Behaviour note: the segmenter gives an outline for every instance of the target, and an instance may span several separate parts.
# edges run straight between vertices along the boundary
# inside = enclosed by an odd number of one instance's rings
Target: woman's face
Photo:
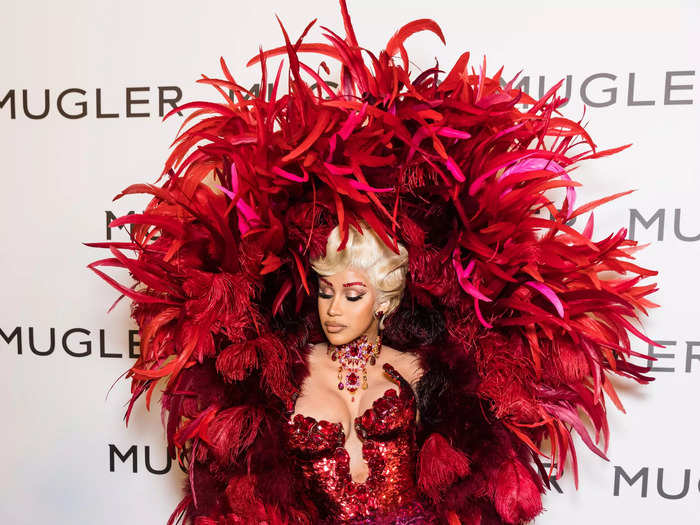
[[[378,322],[374,315],[376,293],[367,276],[364,272],[348,268],[335,274],[323,277],[319,275],[318,309],[322,328],[329,342],[334,345],[339,345],[347,343],[365,334],[372,343],[377,338]]]

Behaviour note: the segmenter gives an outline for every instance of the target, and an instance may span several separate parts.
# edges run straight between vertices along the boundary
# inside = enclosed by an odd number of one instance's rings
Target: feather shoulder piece
[[[648,370],[631,362],[630,334],[651,343],[638,328],[638,318],[654,305],[647,297],[656,286],[642,281],[656,274],[633,263],[638,246],[621,230],[602,237],[594,236],[593,209],[625,193],[578,205],[573,170],[578,163],[617,153],[628,146],[600,150],[581,124],[560,114],[559,82],[537,101],[501,77],[502,69],[488,77],[485,60],[474,70],[465,51],[446,72],[436,66],[412,76],[405,40],[425,30],[444,42],[442,31],[433,19],[414,20],[396,31],[378,54],[358,44],[344,1],[340,1],[345,36],[323,27],[323,43],[306,41],[313,22],[294,40],[280,23],[284,45],[260,52],[247,64],[261,69],[257,93],[238,85],[222,57],[222,78],[201,78],[217,91],[220,100],[187,102],[169,113],[189,111],[157,183],[131,185],[115,198],[138,192],[152,197],[145,211],[113,220],[112,226],[130,225],[131,241],[87,243],[111,252],[89,267],[130,300],[140,331],[141,355],[129,372],[133,396],[126,416],[142,394],[148,404],[159,380],[165,383],[162,401],[169,451],[189,472],[184,498],[172,516],[199,525],[245,523],[315,523],[318,512],[295,481],[281,441],[281,417],[303,373],[306,343],[321,336],[309,259],[323,252],[329,232],[338,224],[346,239],[350,227],[370,226],[389,247],[406,246],[409,256],[407,288],[399,310],[387,321],[386,341],[419,352],[428,371],[418,385],[424,422],[417,472],[420,489],[436,503],[446,524],[522,523],[538,515],[549,476],[540,459],[547,458],[560,476],[569,462],[577,473],[572,431],[596,454],[604,458],[608,437],[606,398],[621,409],[611,378],[616,375],[646,384]],[[136,284],[120,284],[105,272],[106,267],[127,268]],[[588,219],[581,232],[569,225],[579,215]],[[307,56],[323,59],[318,70],[304,64]],[[332,67],[339,81],[326,80]],[[592,436],[581,416],[592,422]]]

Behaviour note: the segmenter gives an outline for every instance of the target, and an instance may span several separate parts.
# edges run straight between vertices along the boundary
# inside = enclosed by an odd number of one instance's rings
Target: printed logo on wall
[[[84,328],[70,328],[57,335],[57,330],[54,326],[48,329],[48,335],[43,329],[40,335],[33,326],[25,327],[17,326],[13,329],[5,329],[0,327],[0,337],[6,344],[8,348],[14,346],[18,355],[24,355],[28,353],[42,357],[51,356],[57,349],[57,341],[60,336],[61,350],[69,356],[78,358],[96,355],[101,358],[122,358],[126,357],[136,359],[140,354],[136,351],[140,347],[138,330],[132,329],[128,330],[128,349],[127,354],[107,351],[105,329],[97,329],[97,341],[94,337],[94,331]],[[81,334],[86,337],[77,340],[77,334]]]
[[[173,461],[163,447],[158,454],[158,456],[165,456],[164,466],[160,468],[152,464],[151,454],[151,448],[149,445],[141,446],[133,444],[123,452],[116,444],[108,443],[109,457],[109,472],[117,472],[117,460],[126,466],[129,461],[131,462],[131,472],[136,473],[143,472],[144,467],[148,473],[158,475],[164,475],[171,471]],[[177,464],[183,472],[187,472],[185,468],[177,461]],[[138,460],[143,457],[143,464]]]
[[[681,208],[670,209],[660,208],[654,211],[648,210],[642,211],[636,208],[629,208],[629,225],[627,238],[633,240],[639,240],[637,233],[640,229],[649,231],[650,235],[648,240],[663,241],[667,238],[672,237],[683,242],[693,242],[700,241],[700,232],[696,233],[692,232],[688,234],[687,221],[682,222],[682,218],[683,212]],[[584,224],[588,217],[582,215],[571,219],[566,222],[567,226],[572,227],[576,225],[580,218]],[[538,212],[542,215],[547,215],[551,221],[553,217],[544,207]],[[673,218],[673,228],[671,232],[669,227],[666,217]]]
[[[111,210],[105,210],[105,217],[106,220],[105,225],[106,231],[105,236],[107,241],[112,240],[112,233],[113,227],[110,227],[110,223],[114,220],[117,219],[117,215]],[[127,235],[131,236],[131,225],[125,225],[121,226],[117,226],[118,231],[123,229]],[[130,215],[135,213],[132,209],[123,215]]]
[[[687,468],[680,473],[676,468],[668,478],[672,478],[671,483],[664,483],[665,473],[665,469],[661,467],[656,469],[656,492],[661,498],[675,500],[684,498],[689,495],[696,498],[695,489],[700,493],[700,479],[691,486],[691,470]],[[624,468],[616,464],[614,472],[614,479],[613,496],[620,496],[622,492],[629,493],[634,490],[638,490],[637,494],[643,498],[648,497],[650,472],[651,467],[647,466],[641,468],[635,472],[633,468]],[[682,478],[682,487],[675,492],[671,492],[666,489],[666,484],[670,484],[674,487],[678,487]],[[639,484],[636,488],[632,486]],[[624,480],[625,485],[621,485]]]
[[[618,95],[623,81],[618,83],[618,76],[610,73],[596,73],[584,77],[580,84],[577,94],[582,102],[590,107],[597,108],[607,107],[619,104]],[[679,70],[664,72],[662,105],[693,105],[693,99],[683,98],[681,94],[675,91],[688,91],[694,88],[694,84],[679,84],[679,77],[695,76],[695,70]],[[652,99],[642,100],[637,100],[635,95],[636,73],[628,73],[626,85],[626,106],[655,106],[657,101]],[[563,94],[560,87],[559,96],[569,99],[567,103],[571,101],[573,79],[573,75],[567,75],[563,86]],[[519,88],[531,95],[531,77],[525,76],[514,85],[515,89]],[[547,77],[540,75],[538,79],[538,93],[540,98],[546,93]],[[660,86],[661,82],[655,82],[654,86]],[[606,98],[601,99],[600,94],[605,94]],[[503,78],[501,83],[505,84]]]
[[[182,90],[179,86],[125,87],[123,101],[124,115],[115,108],[103,109],[102,88],[95,88],[94,107],[88,104],[87,90],[79,88],[68,88],[59,92],[52,104],[52,89],[45,88],[42,95],[37,91],[9,89],[0,100],[0,110],[8,111],[11,119],[17,119],[18,105],[21,99],[22,116],[34,120],[46,118],[54,109],[61,116],[68,119],[81,119],[94,114],[96,119],[113,118],[148,118],[156,115],[151,111],[144,111],[144,105],[157,105],[157,116],[162,117],[166,112],[165,105],[175,108],[182,97]],[[636,98],[637,73],[629,72],[625,81],[618,82],[618,75],[606,72],[590,74],[581,80],[577,94],[581,102],[592,108],[600,108],[623,104],[629,107],[664,105],[693,105],[694,98],[682,98],[695,88],[693,83],[682,83],[684,77],[695,77],[695,70],[663,71],[663,80],[652,83],[663,88],[663,96],[660,100]],[[535,82],[533,76],[526,75],[519,78],[514,87],[530,94]],[[569,74],[564,77],[563,88],[558,93],[570,102],[573,90],[573,75]],[[539,75],[537,79],[539,99],[546,93],[549,80],[551,86],[563,77],[558,78],[551,82],[551,76]],[[618,102],[618,95],[623,88],[623,82],[626,87],[626,100]],[[259,92],[259,84],[255,83],[249,90],[256,96]],[[328,81],[328,86],[337,87],[336,83]],[[271,82],[267,91],[271,94],[272,86]],[[506,82],[502,77],[501,84],[505,86]],[[233,99],[233,93],[229,90],[229,96]]]
[[[167,112],[165,108],[166,104],[172,108],[176,107],[178,102],[182,99],[182,90],[177,86],[157,86],[157,96],[151,93],[152,88],[147,86],[125,88],[123,105],[125,114],[120,114],[116,108],[104,109],[102,100],[103,96],[101,87],[95,90],[94,101],[94,116],[98,119],[127,117],[125,118],[145,118],[154,116],[151,111],[143,111],[143,106],[157,104],[158,110],[157,114],[161,117]],[[86,90],[79,88],[70,88],[60,91],[52,105],[52,91],[48,88],[44,88],[42,97],[38,92],[30,92],[26,89],[21,90],[22,115],[27,118],[37,120],[46,118],[54,109],[61,116],[68,119],[81,119],[90,115],[93,107],[89,105]],[[0,110],[6,106],[12,120],[17,118],[17,106],[20,96],[17,90],[9,89],[0,101]]]
[[[613,484],[612,491],[612,496],[639,496],[646,499],[649,495],[649,480],[653,473],[652,467],[646,466],[639,469],[614,465],[611,471]],[[696,486],[700,494],[700,478],[694,486],[692,482],[691,469],[687,468],[679,472],[678,469],[671,470],[660,467],[656,469],[656,492],[661,498],[674,500],[681,499],[687,496],[694,497],[693,492]],[[563,494],[564,492],[552,473],[549,477],[551,489],[547,494]],[[543,463],[544,468],[549,469],[551,463]],[[667,486],[673,486],[672,490]]]
[[[663,352],[659,352],[650,344],[648,344],[648,356],[657,360],[655,361],[647,360],[647,366],[652,365],[650,371],[672,373],[676,372],[683,373],[689,373],[697,371],[700,367],[695,361],[700,361],[700,341],[655,340],[655,342],[665,347]],[[667,360],[665,366],[660,365],[660,360]],[[685,351],[681,349],[685,345]],[[669,348],[671,347],[681,347],[679,348]],[[674,366],[667,366],[670,364]]]
[[[556,477],[557,465],[556,463],[552,464],[551,462],[542,462],[542,465],[548,474],[548,480],[550,484],[550,494],[556,493],[563,494],[564,492],[559,483]]]
[[[646,230],[651,234],[650,240],[663,241],[671,237],[683,242],[695,242],[700,241],[700,233],[688,233],[686,229],[682,224],[682,209],[676,208],[672,211],[665,208],[660,208],[655,211],[643,212],[636,208],[630,208],[629,213],[628,239],[639,240],[638,234],[639,228]],[[108,225],[118,217],[112,210],[105,210],[105,216],[106,240],[112,240],[112,228]],[[668,228],[666,217],[673,217],[673,226],[672,231]],[[577,221],[577,217],[566,222],[568,226],[573,227]],[[129,225],[125,226],[117,226],[118,230],[129,231]],[[129,215],[136,212],[131,210],[125,213]],[[543,209],[540,213],[547,213]]]
[[[637,240],[637,224],[646,230],[656,231],[656,241],[663,241],[671,235],[682,242],[693,242],[700,241],[700,232],[687,234],[682,231],[686,229],[681,227],[682,210],[676,207],[672,212],[665,208],[660,208],[653,212],[647,209],[643,214],[639,209],[630,208],[628,239]],[[673,229],[672,233],[668,231],[666,218],[673,216]]]

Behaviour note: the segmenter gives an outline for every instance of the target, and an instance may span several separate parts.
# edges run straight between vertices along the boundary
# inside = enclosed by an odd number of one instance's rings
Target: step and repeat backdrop
[[[139,338],[125,299],[106,312],[119,295],[85,267],[106,254],[81,242],[128,239],[126,230],[107,226],[114,217],[143,208],[147,201],[140,196],[111,201],[126,185],[157,180],[184,115],[175,115],[163,124],[162,116],[174,106],[195,99],[220,100],[215,89],[195,82],[202,74],[220,78],[219,58],[223,55],[239,83],[252,88],[259,79],[259,68],[244,65],[261,47],[271,48],[284,42],[274,14],[278,15],[294,40],[312,18],[340,33],[343,29],[339,7],[334,0],[313,0],[96,2],[87,0],[3,2],[3,30],[0,34],[0,181],[0,283],[0,407],[4,429],[0,434],[0,522],[15,525],[58,524],[164,524],[179,500],[186,476],[167,456],[158,403],[148,412],[140,400],[126,429],[123,417],[131,391],[122,376],[139,354]],[[607,462],[592,454],[577,437],[581,478],[576,491],[571,473],[553,483],[537,525],[696,523],[700,502],[699,402],[700,396],[700,133],[699,88],[700,9],[695,1],[635,2],[490,2],[390,0],[382,1],[348,0],[359,43],[378,52],[397,28],[415,18],[432,18],[442,26],[448,46],[429,33],[414,36],[407,43],[415,74],[437,62],[447,69],[467,49],[476,72],[485,55],[490,76],[502,66],[505,80],[520,72],[520,88],[537,98],[562,78],[561,94],[569,99],[562,112],[582,121],[600,148],[634,144],[620,154],[581,165],[572,175],[583,184],[578,203],[633,188],[637,191],[596,211],[596,239],[626,226],[629,237],[650,245],[636,256],[640,265],[659,269],[659,291],[651,298],[661,305],[641,327],[665,348],[651,348],[640,339],[632,343],[636,351],[657,358],[649,387],[616,381],[627,414],[608,404],[612,435]],[[315,27],[312,42],[323,38]],[[128,283],[128,274],[111,274]]]

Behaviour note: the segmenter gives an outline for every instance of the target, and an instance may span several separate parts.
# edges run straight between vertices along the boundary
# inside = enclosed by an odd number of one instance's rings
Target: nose
[[[340,305],[340,298],[341,300],[340,294],[335,294],[329,303],[327,313],[330,316],[337,316],[341,314]]]

